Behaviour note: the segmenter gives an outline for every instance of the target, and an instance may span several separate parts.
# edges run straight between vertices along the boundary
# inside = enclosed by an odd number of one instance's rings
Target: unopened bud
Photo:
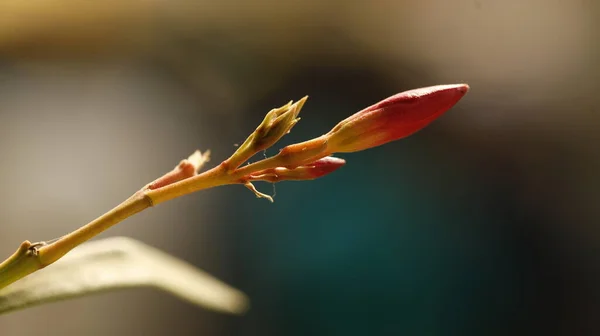
[[[286,180],[312,180],[329,174],[343,166],[345,164],[345,160],[338,158],[328,156],[307,164],[298,166],[294,168],[278,167],[257,172],[249,176],[249,180],[255,181],[259,180],[273,182],[273,183]]]
[[[453,85],[441,85],[411,90],[397,94],[367,108],[338,123],[326,136],[328,140],[328,149],[329,153],[344,152],[354,152],[374,147],[406,137],[422,129],[457,103],[469,90],[469,86],[465,84],[455,84]]]
[[[308,97],[304,97],[295,103],[290,102],[282,107],[274,109],[268,112],[261,124],[257,128],[245,141],[231,157],[226,161],[228,169],[235,169],[255,154],[272,146],[291,130],[291,128],[300,120],[297,117]]]
[[[273,109],[268,113],[263,121],[254,132],[253,145],[253,149],[257,152],[270,147],[274,144],[290,131],[293,126],[300,120],[297,117],[308,97],[304,97],[295,103],[290,102],[287,104],[277,109]]]

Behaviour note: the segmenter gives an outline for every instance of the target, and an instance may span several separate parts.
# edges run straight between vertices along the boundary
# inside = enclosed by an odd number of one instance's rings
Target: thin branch
[[[202,154],[198,150],[187,159],[180,162],[174,169],[142,188],[129,198],[108,212],[89,223],[72,232],[65,235],[48,244],[44,242],[36,243],[24,242],[14,254],[5,261],[0,264],[0,288],[1,288],[53,263],[78,246],[131,216],[153,206],[168,200],[201,190],[227,184],[243,183],[241,174],[236,171],[229,171],[221,164],[201,174],[197,174],[198,170],[209,160],[209,150]]]
[[[142,193],[138,192],[122,203],[108,212],[93,221],[62,237],[53,243],[43,246],[37,250],[39,259],[42,267],[52,264],[74,248],[126,219],[127,218],[152,206],[151,200]]]
[[[197,175],[197,174],[206,162],[207,163],[210,159],[210,151],[207,150],[203,155],[198,149],[187,159],[183,160],[170,172],[157,179],[146,186],[145,189],[151,190],[160,188],[191,177]]]
[[[232,156],[217,166],[203,173],[198,174],[199,169],[209,160],[209,150],[203,154],[199,151],[194,152],[190,157],[182,161],[172,170],[142,188],[126,200],[108,212],[89,223],[65,235],[50,243],[43,242],[37,243],[24,242],[13,256],[0,264],[0,289],[11,283],[55,262],[76,247],[129,217],[148,208],[174,198],[205,189],[228,184],[246,184],[247,187],[251,186],[245,176],[257,171],[249,171],[248,166],[244,169],[237,169],[241,164],[256,153],[269,147],[276,142],[290,130],[298,121],[297,116],[306,99],[305,97],[295,104],[289,103],[280,108],[269,112],[262,123],[248,138],[244,145],[237,150]],[[266,159],[258,162],[254,167],[275,168],[279,160]],[[252,188],[256,195],[272,200],[268,195],[261,194],[256,189]]]
[[[0,264],[0,289],[17,280],[49,265],[58,260],[74,248],[94,237],[129,217],[154,205],[154,200],[147,194],[151,191],[158,192],[168,186],[193,177],[198,177],[197,173],[209,159],[210,152],[206,151],[203,155],[200,151],[196,151],[187,159],[181,161],[174,169],[142,188],[129,198],[108,212],[89,223],[49,243],[44,242],[32,243],[25,241],[12,256]],[[206,174],[198,180],[211,178],[213,174]]]
[[[346,161],[328,156],[333,153],[349,153],[374,147],[411,135],[438,117],[462,98],[469,88],[467,84],[456,84],[417,89],[398,94],[358,112],[339,123],[329,132],[317,138],[287,146],[276,155],[245,166],[240,166],[255,154],[273,145],[298,122],[297,116],[307,97],[293,104],[289,103],[268,113],[263,121],[234,154],[217,166],[201,174],[197,172],[209,158],[208,151],[203,154],[197,151],[172,170],[144,187],[118,206],[84,226],[48,244],[24,242],[12,256],[0,264],[0,289],[58,260],[74,248],[127,218],[147,208],[175,198],[201,190],[228,184],[243,184],[258,196],[272,201],[272,197],[259,192],[252,184],[252,180],[265,180],[273,182],[284,180],[309,180],[326,175],[342,166]]]

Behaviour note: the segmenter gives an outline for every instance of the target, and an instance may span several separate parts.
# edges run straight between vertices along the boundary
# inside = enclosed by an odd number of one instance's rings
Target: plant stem
[[[145,195],[150,199],[153,205],[157,205],[166,201],[188,194],[201,190],[223,185],[232,184],[236,183],[236,177],[240,174],[228,174],[225,164],[221,164],[203,173],[168,185],[161,188],[145,191]]]
[[[74,248],[122,221],[131,216],[153,205],[149,198],[142,193],[138,192],[111,210],[91,222],[60,238],[53,243],[39,248],[38,252],[40,261],[43,266],[52,264]]]
[[[228,160],[215,167],[203,173],[196,175],[193,168],[188,167],[191,163],[183,161],[172,171],[144,187],[129,198],[111,210],[96,219],[49,244],[24,242],[14,254],[5,261],[0,264],[0,289],[36,271],[54,263],[76,247],[131,216],[153,206],[175,198],[201,190],[228,184],[245,183],[244,177],[258,170],[270,168],[278,163],[277,159],[269,158],[232,171],[228,169]],[[203,162],[194,166],[198,168]],[[203,157],[203,161],[207,161],[207,157]]]
[[[242,177],[247,176],[255,172],[271,168],[278,166],[281,162],[279,157],[273,156],[238,168],[235,172],[236,176]]]
[[[247,139],[234,155],[217,166],[201,174],[196,175],[201,166],[209,160],[209,152],[201,153],[197,151],[187,159],[182,161],[171,171],[150,183],[113,209],[89,223],[49,244],[24,242],[14,254],[5,261],[0,264],[0,289],[30,274],[55,262],[76,247],[129,217],[147,208],[175,198],[201,190],[228,184],[243,184],[250,188],[257,196],[266,197],[258,192],[247,178],[253,172],[264,169],[274,168],[280,160],[280,156],[263,160],[238,169],[239,166],[257,152],[270,146],[282,137],[298,121],[296,117],[307,97],[294,104],[290,103],[268,113],[263,122]]]
[[[0,264],[0,289],[28,275],[53,263],[58,260],[74,248],[133,215],[160,203],[201,190],[228,184],[240,183],[240,179],[244,176],[245,170],[240,173],[236,171],[228,172],[224,163],[205,172],[156,189],[145,187],[108,212],[87,224],[49,244],[24,242],[12,256]],[[165,176],[173,173],[169,172]]]
[[[13,255],[0,264],[0,289],[18,280],[24,276],[42,268],[40,263],[32,248],[33,245],[28,241],[24,241]]]
[[[137,213],[151,206],[150,199],[142,193],[138,192],[131,197],[108,212],[91,222],[47,245],[41,243],[35,244],[25,241],[13,255],[0,265],[0,289],[28,275],[53,263],[62,257],[74,248],[104,231],[112,226]]]

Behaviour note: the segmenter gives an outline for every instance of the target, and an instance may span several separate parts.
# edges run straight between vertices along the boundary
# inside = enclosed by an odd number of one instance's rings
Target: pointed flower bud
[[[300,119],[297,117],[308,97],[304,97],[295,103],[290,102],[282,107],[274,109],[268,112],[261,124],[257,128],[244,142],[238,149],[226,162],[228,169],[232,170],[238,167],[245,162],[255,154],[272,146],[291,130],[291,129]]]
[[[328,140],[328,153],[343,152],[354,152],[374,147],[406,137],[422,129],[456,104],[469,91],[469,86],[465,84],[454,84],[452,85],[441,85],[428,87],[402,92],[364,109],[339,123],[326,136]]]
[[[298,115],[308,97],[304,97],[295,103],[290,102],[287,104],[279,108],[271,110],[265,117],[263,121],[254,132],[254,137],[252,141],[253,145],[253,149],[257,152],[270,147],[274,144],[290,131],[293,126],[299,121]]]
[[[268,169],[254,173],[248,177],[249,180],[254,181],[261,180],[275,183],[276,182],[287,180],[312,180],[329,174],[343,166],[345,164],[345,160],[338,158],[328,156],[307,164],[291,168],[280,167]]]

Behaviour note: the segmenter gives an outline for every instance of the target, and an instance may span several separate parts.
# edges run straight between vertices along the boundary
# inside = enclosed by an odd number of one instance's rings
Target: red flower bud
[[[469,88],[468,84],[455,84],[453,85],[441,85],[411,90],[394,95],[359,112],[340,122],[326,135],[328,139],[328,153],[343,152],[354,152],[374,147],[406,137],[422,129],[453,106],[468,92]]]
[[[292,168],[280,167],[268,169],[254,173],[246,179],[253,181],[262,180],[262,181],[277,182],[287,180],[312,180],[329,174],[343,166],[345,164],[345,160],[339,158],[327,156],[308,164],[302,165]]]

